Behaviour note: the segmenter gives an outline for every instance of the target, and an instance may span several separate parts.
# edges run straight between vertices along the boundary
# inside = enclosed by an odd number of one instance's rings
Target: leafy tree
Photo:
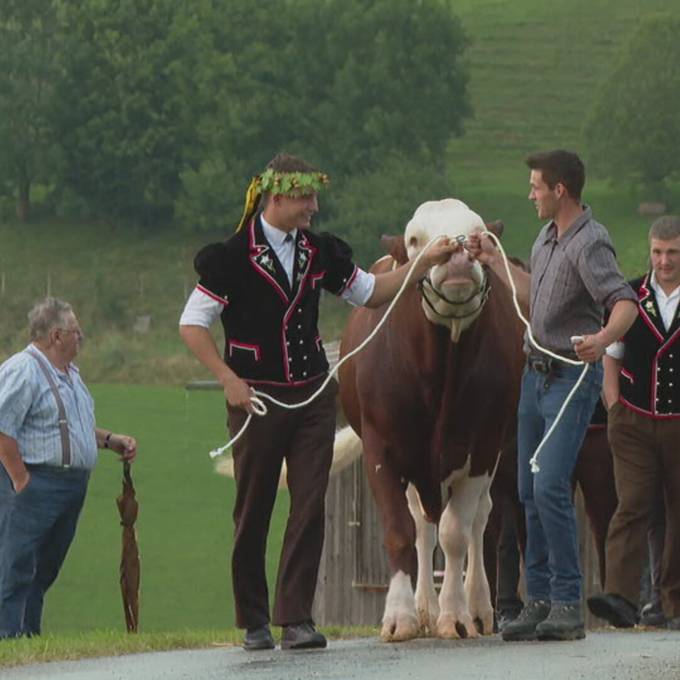
[[[56,19],[53,3],[49,0],[4,0],[0,5],[0,114],[0,128],[1,180],[6,191],[16,196],[16,212],[21,221],[28,220],[31,204],[31,187],[36,180],[49,180],[56,153],[55,137],[50,118],[50,110],[54,84],[60,75],[55,62],[59,50]]]
[[[62,143],[61,183],[63,188],[81,196],[93,213],[149,223],[170,218],[179,187],[184,151],[194,138],[191,116],[192,76],[201,55],[200,23],[181,0],[83,0],[77,3],[59,0],[65,47],[62,64],[64,76],[57,93],[54,115]]]
[[[595,102],[586,129],[586,136],[596,165],[607,176],[614,179],[633,179],[658,189],[664,181],[678,176],[680,169],[680,53],[680,15],[653,15],[641,24],[621,53],[614,67],[604,82],[600,95]]]
[[[211,105],[201,107],[196,126],[201,141],[195,156],[182,173],[183,190],[175,208],[182,221],[200,229],[233,224],[239,216],[247,177],[258,172],[273,154],[281,149],[301,155],[333,175],[337,187],[350,175],[370,175],[394,154],[415,160],[427,156],[434,164],[441,165],[448,138],[462,131],[462,121],[470,111],[466,92],[467,72],[461,57],[466,41],[461,27],[447,3],[437,0],[300,0],[251,2],[232,0],[228,8],[229,18],[215,16],[208,29],[215,53],[202,64],[200,89],[207,91]]]
[[[296,26],[304,40],[304,50],[296,50],[302,41],[290,44],[284,58],[289,83],[296,94],[296,123],[289,141],[300,141],[311,147],[331,171],[347,175],[378,167],[386,155],[396,152],[414,156],[424,151],[441,160],[448,138],[461,133],[463,120],[470,112],[466,89],[468,75],[462,57],[467,41],[459,21],[453,13],[450,4],[439,0],[330,0],[302,0]]]

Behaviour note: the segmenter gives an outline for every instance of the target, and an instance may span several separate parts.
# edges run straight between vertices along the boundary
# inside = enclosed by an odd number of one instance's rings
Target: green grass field
[[[91,389],[96,402],[98,424],[137,436],[140,450],[133,471],[140,511],[137,525],[142,567],[140,628],[145,631],[225,628],[234,624],[229,557],[232,531],[233,480],[216,475],[208,451],[225,442],[225,409],[220,392],[186,392],[181,388],[110,385],[94,385]],[[120,492],[121,467],[113,453],[100,452],[99,464],[94,474],[76,538],[59,579],[47,596],[44,622],[45,632],[80,631],[125,628],[118,581],[121,535],[115,499]],[[273,519],[268,558],[269,573],[274,576],[288,500],[283,492]]]

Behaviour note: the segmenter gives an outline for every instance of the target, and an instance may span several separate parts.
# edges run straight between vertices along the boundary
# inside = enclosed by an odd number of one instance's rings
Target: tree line
[[[5,196],[14,196],[19,220],[28,220],[37,188],[42,208],[58,215],[104,218],[139,224],[180,224],[195,230],[222,228],[238,221],[246,182],[280,149],[303,156],[331,175],[333,191],[325,210],[331,220],[344,204],[381,203],[381,221],[389,221],[396,208],[388,201],[411,205],[424,189],[448,193],[443,157],[449,137],[462,133],[463,120],[470,114],[465,61],[466,36],[447,0],[112,0],[3,0],[0,11],[0,185]]]

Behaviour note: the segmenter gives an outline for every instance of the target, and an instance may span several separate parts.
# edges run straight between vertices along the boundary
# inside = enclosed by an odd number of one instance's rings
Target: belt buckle
[[[532,363],[532,367],[538,372],[544,375],[548,375],[551,370],[551,366],[552,362],[548,359],[535,359]]]

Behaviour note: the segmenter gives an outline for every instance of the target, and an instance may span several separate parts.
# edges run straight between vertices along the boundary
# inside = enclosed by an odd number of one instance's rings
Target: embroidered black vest
[[[269,384],[292,387],[307,383],[327,373],[328,365],[318,329],[318,307],[322,288],[338,296],[351,282],[356,273],[350,246],[330,234],[299,230],[297,234],[292,288],[273,249],[264,235],[259,219],[255,219],[247,227],[224,242],[206,246],[195,257],[194,266],[200,278],[199,288],[224,305],[221,317],[225,335],[224,360],[237,375],[251,384]]]
[[[631,285],[638,294],[638,317],[624,338],[625,352],[620,373],[620,392],[622,402],[629,408],[656,419],[680,418],[680,323],[677,310],[668,332],[664,326],[654,292],[649,283],[650,273],[644,277],[631,281]]]

